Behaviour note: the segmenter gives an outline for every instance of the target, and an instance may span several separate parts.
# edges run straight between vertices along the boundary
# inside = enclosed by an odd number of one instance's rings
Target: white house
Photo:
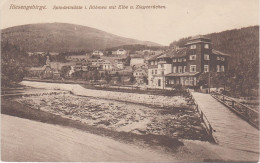
[[[94,51],[93,51],[92,55],[95,56],[103,56],[104,55],[103,52],[99,51],[100,50],[96,50]]]

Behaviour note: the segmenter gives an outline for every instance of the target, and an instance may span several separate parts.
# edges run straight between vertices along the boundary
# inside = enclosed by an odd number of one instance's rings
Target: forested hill
[[[43,23],[41,24],[31,24],[12,27],[1,30],[2,41],[10,43],[17,46],[26,51],[51,51],[55,52],[76,51],[85,51],[97,49],[102,49],[114,47],[124,45],[135,44],[139,44],[151,46],[160,46],[159,44],[147,41],[141,41],[129,38],[122,37],[102,31],[97,29],[79,25],[63,23]]]
[[[204,35],[212,40],[214,50],[215,49],[229,54],[233,57],[230,60],[230,64],[235,66],[244,60],[255,60],[255,63],[258,63],[259,45],[259,26],[253,26],[249,27],[245,27],[245,28],[229,30],[217,33],[213,33],[205,35]],[[188,38],[183,38],[177,41],[171,42],[170,46],[176,45],[180,46],[184,46],[187,40],[191,38],[192,37],[186,37]]]

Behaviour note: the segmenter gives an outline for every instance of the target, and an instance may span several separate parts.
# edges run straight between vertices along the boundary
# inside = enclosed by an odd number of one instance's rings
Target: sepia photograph
[[[1,161],[6,162],[259,162],[259,0],[87,0],[2,0],[0,4],[1,58]]]

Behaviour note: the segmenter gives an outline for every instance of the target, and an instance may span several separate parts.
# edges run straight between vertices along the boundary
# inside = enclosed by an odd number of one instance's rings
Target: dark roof
[[[200,73],[198,72],[186,72],[184,73],[174,73],[166,74],[165,76],[171,77],[175,77],[188,76],[194,76]]]
[[[187,53],[186,53],[188,48],[182,48],[178,49],[172,49],[168,51],[164,54],[158,57],[159,58],[174,58],[183,57],[187,55]]]
[[[211,39],[201,35],[196,35],[198,36],[195,36],[188,40],[186,44],[184,45],[187,45],[197,43],[203,42],[207,43],[211,43]]]
[[[211,39],[202,35],[197,35],[192,37],[188,40],[190,41],[191,40],[202,39],[206,39],[210,40]]]
[[[214,49],[212,49],[212,53],[216,55],[228,56],[232,56],[229,54],[228,54],[218,51]]]
[[[157,59],[158,57],[166,53],[167,51],[156,55],[154,55],[147,59],[148,61]]]
[[[164,52],[160,54],[152,56],[152,57],[147,60],[154,60],[158,58],[173,58],[182,57],[186,56],[187,52],[186,54],[188,48],[184,47],[186,48],[175,49],[171,49]]]

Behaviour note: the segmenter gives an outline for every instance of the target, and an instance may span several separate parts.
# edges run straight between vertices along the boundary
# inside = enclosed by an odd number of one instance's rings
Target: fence
[[[224,95],[217,92],[211,92],[211,96],[213,97],[220,102],[226,106],[238,115],[249,123],[253,126],[259,130],[259,112],[241,103],[236,101],[230,97]]]
[[[192,95],[190,90],[188,89],[187,88],[188,96],[192,101],[194,104],[194,109],[197,110],[200,116],[201,121],[204,123],[207,133],[211,136],[214,142],[217,143],[217,141],[213,134],[214,130],[211,125],[204,113],[202,111],[200,107]]]

